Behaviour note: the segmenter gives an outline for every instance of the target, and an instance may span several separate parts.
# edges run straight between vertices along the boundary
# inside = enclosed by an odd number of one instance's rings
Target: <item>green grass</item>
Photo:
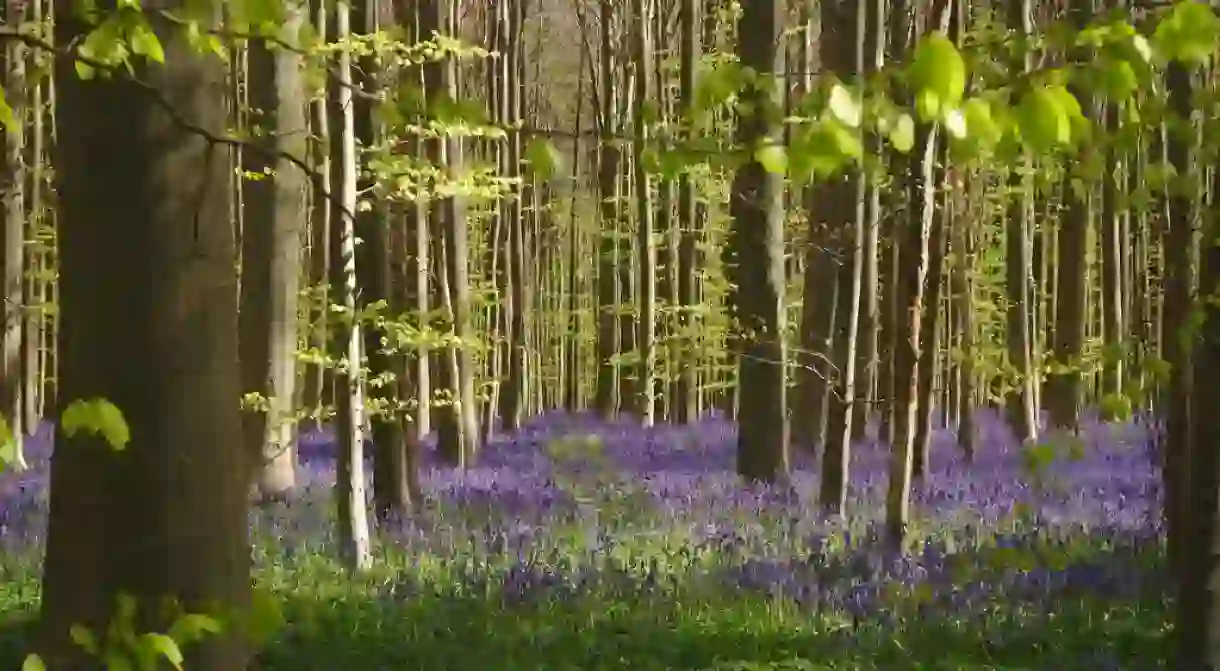
[[[894,609],[909,613],[890,627],[874,622],[857,626],[842,617],[805,612],[786,601],[674,582],[649,594],[591,594],[523,603],[506,602],[496,592],[477,594],[459,588],[437,565],[413,566],[381,556],[377,569],[358,579],[347,578],[335,563],[318,555],[260,562],[256,583],[279,599],[286,622],[261,655],[261,669],[291,671],[363,671],[488,669],[502,671],[629,669],[633,671],[689,670],[815,669],[1042,670],[1105,648],[1120,664],[1079,668],[1163,669],[1166,609],[1158,600],[1114,606],[1086,600],[1065,600],[1053,615],[1005,607],[1000,593],[992,616],[961,619],[934,610],[915,617],[906,605]],[[0,586],[0,668],[18,668],[27,626],[37,607],[37,584],[28,576]]]

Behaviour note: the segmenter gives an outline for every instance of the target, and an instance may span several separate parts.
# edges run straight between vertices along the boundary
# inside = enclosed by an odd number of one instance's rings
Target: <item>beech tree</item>
[[[224,64],[212,54],[201,54],[165,19],[151,13],[146,20],[163,45],[164,64],[139,64],[131,75],[97,60],[85,81],[70,58],[58,60],[55,81],[58,110],[57,180],[60,265],[60,422],[57,428],[43,592],[41,651],[50,669],[93,668],[69,635],[74,624],[101,631],[115,616],[120,593],[134,598],[142,620],[160,627],[163,598],[172,597],[192,613],[217,607],[240,617],[250,603],[250,552],[247,536],[247,492],[250,458],[242,443],[234,231],[230,226],[226,146],[218,141],[226,125]],[[234,627],[191,648],[185,664],[200,671],[246,669],[248,651],[240,628]],[[122,410],[129,437],[112,421],[106,434],[125,450],[108,450],[94,434],[73,430],[72,403],[103,399]],[[66,45],[83,37],[88,27],[69,4],[55,5],[55,42]],[[207,3],[191,18],[211,27],[216,5]]]

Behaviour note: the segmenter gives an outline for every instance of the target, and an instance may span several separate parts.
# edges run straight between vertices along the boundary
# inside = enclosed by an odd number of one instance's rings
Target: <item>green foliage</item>
[[[13,109],[7,101],[4,90],[0,87],[0,128],[7,129],[13,129],[17,127],[17,122],[15,118]]]
[[[1156,46],[1166,60],[1176,60],[1189,64],[1202,66],[1210,62],[1220,42],[1220,24],[1210,4],[1193,0],[1177,2],[1158,24],[1154,36]]]
[[[61,429],[67,437],[71,438],[82,432],[101,436],[114,451],[123,451],[131,440],[130,430],[122,413],[114,404],[104,398],[73,400],[64,411],[60,421]]]
[[[70,638],[75,645],[103,664],[108,671],[156,671],[162,659],[179,671],[183,671],[184,657],[181,646],[193,644],[211,635],[219,634],[222,630],[221,622],[209,616],[198,614],[182,614],[172,622],[169,635],[154,632],[140,633],[135,629],[137,606],[135,599],[126,593],[117,596],[115,613],[101,638],[83,625],[72,625],[69,632]],[[26,655],[21,671],[37,671],[45,669],[44,661],[36,654]]]
[[[1113,392],[1104,395],[1101,399],[1099,405],[1101,420],[1107,422],[1124,422],[1129,421],[1133,413],[1132,400],[1126,393],[1118,392]]]
[[[7,466],[18,462],[20,458],[18,438],[12,428],[8,421],[5,417],[0,416],[0,472],[2,472]]]
[[[534,138],[527,145],[525,151],[525,160],[533,176],[540,180],[549,179],[557,173],[562,164],[562,158],[557,148],[548,140],[541,138]]]
[[[916,110],[922,120],[931,121],[941,118],[956,108],[963,98],[968,75],[965,63],[955,45],[943,33],[935,32],[921,38],[907,72],[908,82],[914,93]]]

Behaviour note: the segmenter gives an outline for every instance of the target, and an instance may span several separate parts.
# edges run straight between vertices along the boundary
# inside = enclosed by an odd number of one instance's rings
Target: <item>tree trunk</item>
[[[696,295],[697,249],[700,231],[698,226],[695,185],[689,173],[683,172],[678,180],[678,223],[680,234],[677,261],[678,320],[681,348],[675,363],[679,369],[675,398],[676,422],[684,424],[694,422],[698,417],[698,358],[694,353],[695,308],[699,299]],[[697,0],[680,0],[680,51],[679,92],[676,112],[678,116],[686,115],[695,103],[695,85],[696,67],[701,51]]]
[[[234,231],[229,223],[228,151],[177,124],[147,92],[121,78],[80,81],[70,60],[59,60],[55,80],[59,105],[59,185],[61,409],[72,401],[105,397],[123,412],[132,437],[124,452],[114,453],[93,436],[57,431],[42,604],[42,653],[49,669],[93,669],[97,661],[83,661],[68,634],[76,623],[96,631],[109,620],[117,593],[129,593],[140,603],[141,631],[164,631],[157,615],[164,598],[175,598],[189,612],[244,614],[250,599],[250,556],[247,535],[248,454],[241,444]],[[225,72],[220,60],[198,54],[178,28],[150,13],[149,17],[165,49],[165,64],[138,68],[140,78],[186,121],[220,137],[227,123]],[[233,626],[187,650],[186,667],[197,671],[229,671],[246,668],[248,653],[240,628]],[[64,5],[56,5],[56,43],[67,44],[88,30]]]
[[[819,210],[827,214],[825,224],[835,239],[836,293],[835,322],[830,341],[833,361],[836,368],[833,390],[828,399],[827,433],[824,445],[819,499],[823,509],[833,514],[845,513],[850,460],[852,416],[855,409],[857,349],[864,247],[866,243],[866,186],[862,174],[852,165],[846,174],[838,175],[818,189]],[[851,85],[864,71],[864,57],[868,20],[868,2],[824,1],[821,6],[822,38],[820,43],[822,65]]]
[[[511,311],[509,316],[507,377],[501,391],[500,420],[506,430],[515,431],[520,425],[527,386],[529,345],[527,341],[527,324],[529,291],[525,260],[526,250],[526,224],[523,208],[525,190],[520,182],[525,179],[522,167],[521,133],[511,129],[508,134],[505,164],[508,178],[518,180],[505,203],[505,224],[508,234],[508,277]],[[505,73],[508,81],[505,85],[507,120],[511,128],[523,119],[522,49],[525,0],[512,0],[507,2]]]
[[[1194,393],[1195,410],[1188,427],[1197,450],[1192,455],[1191,469],[1187,473],[1190,490],[1189,505],[1178,511],[1182,516],[1174,530],[1184,534],[1176,549],[1180,554],[1180,569],[1177,598],[1176,647],[1173,668],[1215,671],[1220,668],[1220,590],[1216,587],[1220,574],[1220,564],[1216,558],[1217,507],[1220,502],[1220,420],[1216,411],[1220,404],[1220,386],[1202,383]],[[1196,349],[1193,357],[1200,380],[1215,380],[1220,374],[1220,307],[1212,300],[1203,300],[1200,308],[1204,314],[1201,337],[1182,338]],[[1203,248],[1199,296],[1215,296],[1220,289],[1220,246],[1209,244]],[[1215,234],[1214,226],[1209,232]]]
[[[447,349],[450,402],[440,408],[438,414],[438,452],[448,465],[460,467],[468,465],[477,453],[479,435],[473,383],[472,338],[468,261],[466,212],[462,197],[454,195],[435,200],[432,204],[433,233],[440,236],[446,257],[443,269],[448,301],[447,315],[454,341]],[[458,99],[456,64],[452,56],[424,65],[425,94],[430,101]],[[455,37],[457,31],[452,21],[450,0],[429,0],[421,10],[420,34]],[[429,141],[429,157],[435,165],[444,166],[446,175],[459,175],[463,161],[461,140],[453,136]]]
[[[341,559],[350,572],[364,571],[372,565],[365,493],[366,481],[364,472],[365,408],[361,325],[355,318],[357,310],[356,252],[354,219],[357,206],[357,167],[351,52],[343,49],[338,56],[336,79],[332,89],[337,127],[331,138],[335,141],[332,184],[338,186],[338,202],[333,211],[331,291],[344,311],[335,328],[335,360],[344,360],[336,378],[336,423],[338,473],[335,492],[338,508],[338,540]],[[337,3],[335,7],[335,39],[341,42],[351,37],[350,5]]]
[[[654,238],[654,208],[651,196],[651,180],[644,161],[648,137],[649,125],[645,115],[645,107],[651,96],[650,86],[652,65],[649,14],[653,4],[648,0],[632,0],[631,10],[634,18],[633,62],[634,71],[633,120],[633,180],[635,188],[637,239],[636,247],[637,287],[635,298],[638,312],[636,343],[639,355],[638,376],[635,389],[639,396],[634,404],[638,409],[643,427],[651,426],[655,420],[654,393],[657,283],[657,250]]]
[[[1162,249],[1164,260],[1162,277],[1163,305],[1160,321],[1163,334],[1159,340],[1162,359],[1170,365],[1170,379],[1164,391],[1165,425],[1163,452],[1163,470],[1168,548],[1171,561],[1175,561],[1190,537],[1186,517],[1198,509],[1191,492],[1194,446],[1190,433],[1192,422],[1190,401],[1193,383],[1192,353],[1183,341],[1191,312],[1194,261],[1191,252],[1198,206],[1195,194],[1176,190],[1169,201],[1169,218]],[[1166,76],[1171,110],[1181,119],[1190,119],[1192,112],[1192,76],[1186,65],[1171,62]],[[1194,134],[1168,133],[1168,159],[1181,176],[1192,173],[1192,148],[1195,142]]]
[[[614,16],[613,4],[608,0],[601,0],[600,55],[599,72],[601,80],[602,107],[598,116],[598,129],[601,136],[598,149],[599,171],[598,179],[600,231],[597,273],[597,354],[598,368],[595,405],[603,419],[611,416],[618,410],[620,393],[620,378],[614,358],[620,348],[617,311],[618,233],[621,206],[618,177],[621,161],[621,152],[614,143],[614,134],[618,132],[615,66],[613,52],[612,23]]]
[[[736,321],[736,343],[739,360],[739,427],[737,463],[739,473],[748,480],[775,481],[788,475],[788,417],[786,401],[786,367],[783,244],[783,175],[768,173],[754,157],[737,169],[731,192],[727,274],[734,287],[730,299],[730,312]],[[737,142],[746,147],[780,140],[781,128],[771,113],[783,110],[779,90],[770,79],[783,72],[785,57],[780,38],[784,24],[783,3],[776,0],[761,0],[743,5],[738,22],[738,56],[743,67],[752,68],[764,84],[742,90],[740,101],[755,111],[738,117]]]
[[[297,364],[298,299],[300,286],[302,239],[300,227],[305,218],[304,175],[287,157],[303,161],[306,153],[306,127],[304,90],[300,72],[301,55],[286,49],[271,50],[265,42],[256,39],[250,43],[249,65],[251,106],[261,111],[263,152],[245,151],[246,171],[264,176],[246,183],[244,228],[242,238],[241,309],[239,315],[239,342],[245,392],[256,392],[268,400],[265,411],[247,411],[243,417],[246,447],[259,465],[256,482],[261,497],[280,498],[295,485],[294,407]],[[304,9],[287,3],[285,30],[297,31],[304,20]]]
[[[25,124],[26,108],[21,103],[26,94],[26,46],[19,40],[11,40],[5,43],[3,85],[8,92],[17,126],[4,128],[4,171],[5,192],[3,198],[4,231],[3,236],[3,272],[4,326],[0,338],[0,414],[8,420],[15,444],[16,464],[19,469],[26,466],[23,454],[25,409],[24,405],[23,342],[26,319],[25,260],[25,232],[27,216],[25,204],[27,173],[24,158],[26,139]],[[6,0],[4,7],[6,24],[17,27],[25,21],[27,8],[24,2]]]

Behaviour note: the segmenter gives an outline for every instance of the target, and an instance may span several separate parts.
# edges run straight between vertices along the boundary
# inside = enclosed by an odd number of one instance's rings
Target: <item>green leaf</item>
[[[148,633],[141,636],[141,645],[146,647],[163,657],[172,665],[177,669],[181,671],[184,657],[177,643],[171,638],[163,634],[153,633]]]
[[[696,88],[693,112],[705,112],[725,104],[729,99],[740,91],[744,81],[744,77],[741,66],[735,62],[726,62],[713,65],[699,78]]]
[[[689,152],[678,149],[672,149],[659,154],[658,174],[665,179],[675,179],[684,173],[688,171],[690,167],[699,162],[693,159]]]
[[[1210,61],[1220,41],[1220,23],[1211,7],[1206,3],[1190,0],[1177,3],[1158,25],[1154,34],[1154,39],[1161,52],[1169,59],[1195,65],[1205,65]]]
[[[201,640],[208,634],[220,633],[222,629],[221,625],[216,619],[206,615],[188,613],[178,618],[171,627],[169,635],[172,639],[183,644],[190,644]]]
[[[968,130],[967,122],[963,113],[960,109],[951,108],[943,110],[943,116],[942,123],[950,137],[956,140],[960,140],[966,137]]]
[[[836,82],[832,87],[829,97],[828,109],[839,121],[851,128],[859,127],[862,115],[860,105],[850,90]]]
[[[17,437],[5,417],[0,416],[0,472],[7,465],[16,463],[19,458],[19,443]]]
[[[95,77],[96,71],[94,67],[78,60],[74,62],[74,68],[78,77],[82,80],[86,81],[91,80]]]
[[[114,451],[122,451],[130,441],[130,430],[120,410],[107,400],[99,398],[87,400],[79,399],[72,401],[64,411],[61,420],[61,427],[65,434],[70,438],[82,431],[102,436]]]
[[[36,654],[29,654],[22,663],[21,671],[46,671],[46,667],[45,664],[40,656]]]
[[[985,148],[990,148],[999,142],[1003,134],[992,114],[992,108],[987,102],[979,98],[972,98],[964,103],[962,111],[966,124],[968,136],[978,145]]]
[[[79,624],[73,624],[69,629],[70,640],[87,653],[91,655],[97,655],[100,650],[93,632],[83,625]]]
[[[124,654],[118,650],[108,650],[104,656],[104,664],[107,671],[134,671],[133,666],[129,658]]]
[[[1073,143],[1077,144],[1088,141],[1092,131],[1091,125],[1083,113],[1082,105],[1066,87],[1059,85],[1047,87],[1048,94],[1052,95],[1068,120],[1069,130],[1067,143]]]
[[[1070,122],[1057,97],[1046,88],[1036,88],[1029,91],[1022,99],[1015,111],[1022,139],[1032,150],[1046,152],[1069,142],[1071,138]]]
[[[136,54],[141,55],[154,62],[164,64],[165,55],[161,43],[145,20],[130,31],[130,38],[132,52]]]
[[[0,128],[7,129],[17,129],[17,124],[13,110],[6,100],[6,96],[2,87],[0,87]]]
[[[541,180],[549,179],[557,172],[561,164],[562,158],[558,150],[550,141],[543,138],[535,138],[528,143],[524,155],[532,174]]]
[[[901,113],[896,119],[892,126],[889,136],[890,143],[896,150],[904,154],[909,152],[913,149],[915,140],[915,125],[914,121],[910,115],[906,113]]]
[[[1115,392],[1104,395],[1100,400],[1099,407],[1100,417],[1103,422],[1125,422],[1130,420],[1133,411],[1131,399],[1123,393]]]
[[[917,109],[924,119],[930,121],[938,116],[941,108],[959,106],[964,95],[967,79],[967,72],[965,62],[953,42],[938,30],[926,36],[919,42],[907,74],[909,83],[915,93]]]
[[[767,143],[756,148],[753,155],[755,160],[762,166],[765,171],[772,174],[782,174],[786,172],[788,167],[788,159],[787,154],[783,146],[771,143]]]
[[[941,99],[936,92],[929,89],[919,91],[916,95],[915,102],[916,113],[920,119],[926,122],[936,118],[939,116],[942,105]]]
[[[1125,60],[1107,58],[1100,61],[1101,66],[1097,72],[1097,86],[1100,91],[1109,101],[1118,102],[1129,100],[1138,89],[1139,81],[1135,71],[1131,64]]]
[[[640,163],[642,168],[646,174],[654,174],[660,171],[661,167],[661,162],[659,154],[655,147],[649,146],[641,150]]]

